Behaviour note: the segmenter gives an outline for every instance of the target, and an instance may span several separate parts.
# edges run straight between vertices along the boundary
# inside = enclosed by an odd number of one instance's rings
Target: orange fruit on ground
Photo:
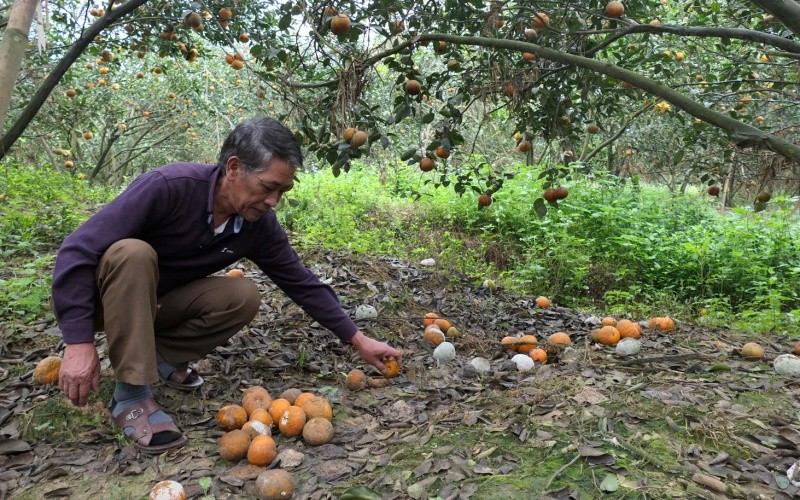
[[[317,446],[329,443],[333,437],[334,431],[332,423],[327,418],[317,417],[309,420],[303,429],[302,434],[305,442],[313,446]]]
[[[278,422],[280,433],[288,437],[295,437],[300,435],[306,422],[306,416],[304,411],[299,406],[289,406],[284,412]]]
[[[225,274],[229,277],[236,278],[243,278],[244,276],[244,272],[240,269],[231,269]]]
[[[607,317],[602,318],[601,323],[602,326],[616,326],[617,324],[617,320],[611,316],[607,316]]]
[[[161,481],[154,486],[149,495],[150,500],[185,500],[187,497],[184,488],[179,482],[171,480],[164,480],[166,481]]]
[[[445,333],[446,337],[451,338],[457,338],[461,336],[461,332],[455,327],[450,327]]]
[[[258,420],[250,420],[243,425],[241,430],[245,432],[250,436],[251,440],[261,435],[271,436],[271,430],[269,426]]]
[[[265,435],[260,435],[253,439],[247,451],[247,459],[250,464],[258,466],[265,466],[271,463],[277,456],[277,450],[276,445],[272,437]]]
[[[295,388],[289,388],[282,392],[279,398],[285,399],[291,403],[291,404],[295,404],[297,397],[303,392],[299,389]]]
[[[621,338],[619,331],[615,327],[611,326],[604,326],[592,332],[592,340],[601,344],[606,345],[612,346],[617,344]]]
[[[450,150],[442,146],[439,146],[435,151],[435,155],[440,158],[445,159],[449,157],[450,155]]]
[[[273,426],[274,420],[267,409],[263,408],[255,408],[249,415],[249,421],[257,421],[261,422],[267,426]]]
[[[393,378],[398,376],[400,372],[400,365],[396,359],[392,358],[388,358],[382,361],[387,370],[384,376],[386,378]]]
[[[492,204],[492,199],[491,195],[487,193],[484,193],[480,195],[478,199],[478,203],[479,207],[486,207]]]
[[[297,396],[293,404],[293,405],[298,406],[300,406],[305,402],[317,396],[316,394],[309,392],[303,392]]]
[[[283,469],[271,469],[263,472],[256,478],[255,487],[259,500],[283,500],[292,498],[294,491],[294,484],[292,476],[289,472]]]
[[[535,299],[537,306],[543,309],[545,309],[549,308],[551,304],[550,300],[546,297],[542,296],[540,296]]]
[[[675,324],[674,320],[668,317],[655,317],[650,320],[650,328],[658,330],[662,332],[666,332],[671,331],[675,329]]]
[[[332,421],[332,409],[330,404],[324,397],[316,396],[302,403],[300,407],[305,413],[307,419],[310,420],[316,418],[324,418]]]
[[[517,339],[517,351],[521,353],[528,353],[537,347],[537,340],[534,335],[526,334]]]
[[[347,389],[355,391],[364,389],[368,383],[366,373],[359,369],[353,369],[347,375],[345,384]]]
[[[338,35],[342,35],[347,33],[350,28],[350,19],[346,14],[339,13],[331,19],[330,23],[331,31]]]
[[[292,406],[290,402],[284,399],[279,398],[273,401],[268,410],[273,422],[277,424],[282,416],[286,409]]]
[[[267,389],[261,386],[251,386],[244,390],[242,394],[242,398],[252,395],[256,395],[260,397],[271,397]]]
[[[541,30],[549,25],[550,20],[547,14],[542,12],[538,12],[532,19],[532,23],[533,27],[537,30]]]
[[[35,381],[41,384],[50,384],[59,380],[59,373],[62,361],[61,358],[54,356],[48,356],[37,363],[37,364],[34,370],[33,377]]]
[[[429,312],[425,314],[423,321],[423,325],[427,327],[427,326],[433,325],[435,320],[439,318],[438,314],[437,314],[433,312]]]
[[[545,350],[540,348],[534,348],[529,354],[533,361],[541,363],[546,363],[548,356]]]
[[[441,343],[445,341],[445,334],[435,325],[431,325],[424,330],[423,339],[436,346],[440,345]]]
[[[572,343],[570,336],[564,332],[556,332],[551,335],[547,338],[547,342],[551,344],[571,345]]]
[[[353,127],[349,127],[344,130],[344,131],[342,135],[343,140],[347,141],[351,141],[357,129]]]
[[[754,342],[749,342],[744,345],[741,350],[741,355],[745,358],[751,360],[759,360],[763,358],[764,354],[764,349],[758,344]]]
[[[267,410],[272,403],[272,399],[269,393],[264,394],[256,393],[252,393],[248,394],[245,394],[242,401],[242,406],[247,412],[249,418],[254,410],[259,409]]]
[[[243,430],[239,429],[234,429],[220,437],[218,441],[218,449],[221,457],[227,460],[237,461],[243,458],[247,455],[248,449],[251,443],[251,439],[249,434]]]
[[[796,355],[800,355],[800,341],[797,341],[795,344],[793,351],[794,354]]]
[[[618,1],[612,1],[607,4],[605,8],[605,12],[608,16],[613,17],[621,17],[624,13],[624,6],[622,2]]]
[[[517,352],[519,340],[518,338],[510,336],[505,336],[501,341],[501,345],[507,349],[512,352]]]
[[[438,328],[444,332],[445,331],[446,331],[453,326],[448,320],[441,318],[434,320],[434,323]]]
[[[640,338],[642,330],[641,326],[639,324],[627,319],[623,319],[617,322],[616,327],[620,334],[620,338],[632,338],[636,339]]]
[[[238,405],[227,405],[219,410],[216,416],[216,420],[219,426],[226,430],[242,429],[241,428],[248,419],[247,413],[245,409]]]

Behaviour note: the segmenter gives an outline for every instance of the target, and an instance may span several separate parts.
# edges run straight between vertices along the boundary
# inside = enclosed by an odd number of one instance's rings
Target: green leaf
[[[401,161],[407,161],[413,157],[417,151],[418,148],[414,147],[410,148],[403,152],[401,156]]]
[[[619,483],[617,479],[615,474],[607,474],[603,480],[600,485],[600,490],[606,492],[613,492],[619,490]]]
[[[290,13],[285,15],[281,18],[279,22],[278,27],[280,30],[284,30],[288,28],[291,25],[292,17]]]

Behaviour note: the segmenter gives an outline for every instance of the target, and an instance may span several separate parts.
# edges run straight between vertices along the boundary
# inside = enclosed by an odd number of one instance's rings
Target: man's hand
[[[59,375],[59,386],[72,403],[79,406],[83,406],[87,404],[90,391],[98,391],[100,383],[100,367],[98,354],[94,344],[90,343],[67,344]]]
[[[355,334],[350,341],[357,349],[363,360],[378,369],[382,374],[386,374],[386,368],[382,361],[385,358],[391,357],[397,360],[399,364],[402,364],[402,356],[401,352],[385,343],[366,336],[359,329]]]

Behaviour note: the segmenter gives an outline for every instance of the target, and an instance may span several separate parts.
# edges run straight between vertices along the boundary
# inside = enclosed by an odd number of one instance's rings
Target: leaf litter
[[[334,442],[316,448],[279,436],[277,465],[293,472],[300,498],[517,498],[521,497],[568,498],[606,493],[659,497],[793,498],[800,490],[786,473],[800,458],[800,382],[776,376],[767,362],[789,347],[778,338],[762,342],[769,356],[765,362],[744,361],[737,348],[750,339],[744,333],[685,324],[668,333],[645,332],[641,352],[631,359],[615,357],[613,349],[593,344],[587,339],[598,318],[556,306],[546,310],[537,308],[534,298],[479,286],[474,278],[441,274],[397,259],[364,258],[324,251],[307,258],[311,270],[336,289],[343,305],[364,332],[405,350],[402,375],[385,388],[353,392],[344,387],[344,374],[353,368],[367,369],[353,349],[340,343],[252,268],[245,273],[264,291],[260,313],[249,327],[194,366],[208,382],[192,395],[157,386],[157,399],[191,438],[189,446],[157,457],[141,455],[105,423],[104,404],[112,388],[105,344],[98,341],[104,372],[103,392],[87,409],[74,409],[55,387],[36,386],[30,378],[35,361],[61,349],[53,322],[45,320],[2,334],[13,340],[0,350],[0,498],[95,497],[121,492],[133,497],[145,495],[156,481],[169,478],[181,482],[190,496],[251,497],[260,467],[223,461],[217,454],[214,415],[221,406],[240,400],[243,388],[261,384],[275,395],[290,387],[323,394],[334,404]],[[575,344],[568,350],[551,349],[549,363],[520,374],[499,341],[503,336],[530,333],[541,339],[557,331],[567,331]],[[422,316],[432,310],[458,327],[455,361],[440,365],[431,357],[433,348],[422,340]],[[489,360],[489,373],[478,373],[469,361],[478,356]]]

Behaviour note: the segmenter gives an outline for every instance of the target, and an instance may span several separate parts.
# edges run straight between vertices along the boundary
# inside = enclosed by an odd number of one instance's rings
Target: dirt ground
[[[366,368],[355,351],[321,328],[254,269],[242,266],[265,293],[261,311],[251,326],[196,365],[207,381],[195,394],[155,386],[157,400],[191,438],[185,448],[155,457],[138,454],[106,421],[105,406],[114,387],[102,337],[97,341],[104,367],[102,389],[87,408],[73,408],[56,387],[35,385],[30,376],[37,360],[60,351],[60,334],[51,320],[24,326],[4,325],[0,350],[0,498],[144,498],[157,481],[171,478],[183,484],[190,498],[254,498],[255,479],[264,468],[226,461],[217,454],[216,410],[227,404],[240,403],[242,390],[260,384],[275,396],[290,387],[325,395],[333,403],[335,436],[332,443],[314,448],[274,432],[280,455],[270,467],[282,467],[294,475],[297,498],[443,498],[685,498],[798,498],[800,491],[786,475],[800,455],[800,382],[774,374],[770,360],[791,349],[793,341],[683,324],[670,333],[644,332],[642,352],[631,358],[617,357],[613,348],[594,345],[587,338],[599,319],[556,306],[542,311],[531,298],[485,288],[474,277],[446,275],[404,261],[355,258],[346,254],[322,253],[304,257],[311,269],[336,289],[345,308],[354,314],[359,305],[375,306],[378,318],[356,321],[365,332],[405,350],[402,374],[387,387],[355,392],[344,388],[344,375],[353,368]],[[498,340],[530,332],[540,339],[556,331],[567,331],[575,342],[570,352],[554,350],[548,363],[520,373]],[[459,328],[456,360],[439,366],[431,355],[433,348],[422,339],[422,315],[433,310]],[[742,343],[756,339],[767,350],[764,361],[747,361],[738,354]],[[490,361],[491,372],[480,375],[469,363],[477,355]]]

